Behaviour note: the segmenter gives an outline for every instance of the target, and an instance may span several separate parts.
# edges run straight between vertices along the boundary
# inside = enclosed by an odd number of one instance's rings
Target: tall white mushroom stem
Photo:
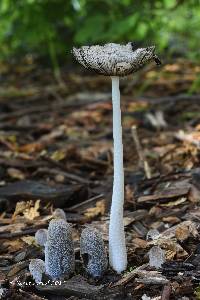
[[[126,249],[124,228],[123,221],[123,215],[124,193],[124,180],[123,157],[122,129],[121,120],[120,98],[119,81],[119,76],[112,76],[112,91],[113,113],[113,128],[114,150],[114,179],[112,201],[110,217],[109,236],[109,256],[110,264],[114,270],[120,273],[126,269],[127,265],[127,253]]]

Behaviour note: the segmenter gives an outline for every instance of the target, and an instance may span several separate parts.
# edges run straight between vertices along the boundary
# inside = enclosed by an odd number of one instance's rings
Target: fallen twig
[[[148,180],[149,179],[151,178],[151,171],[148,163],[144,156],[143,150],[142,149],[141,144],[138,137],[137,131],[137,127],[135,125],[131,127],[132,136],[135,143],[136,149],[139,159],[139,166],[144,169],[145,174]]]

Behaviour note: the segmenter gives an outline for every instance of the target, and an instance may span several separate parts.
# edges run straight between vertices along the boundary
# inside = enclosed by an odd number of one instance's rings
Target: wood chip
[[[187,188],[173,189],[166,190],[164,191],[156,194],[150,195],[140,196],[137,200],[138,203],[146,202],[151,201],[163,200],[167,200],[173,198],[182,196],[187,195],[189,191],[189,187],[185,187]]]
[[[97,286],[87,283],[86,279],[80,275],[77,275],[59,285],[47,285],[41,286],[43,285],[37,285],[36,288],[41,292],[53,294],[57,295],[68,296],[78,296],[87,297],[93,299],[95,295],[100,294],[103,288],[103,285]]]

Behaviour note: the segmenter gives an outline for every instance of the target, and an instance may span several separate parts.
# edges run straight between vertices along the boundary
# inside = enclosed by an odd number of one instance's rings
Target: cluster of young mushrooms
[[[125,76],[135,72],[145,65],[149,61],[154,60],[157,65],[161,63],[159,59],[155,54],[155,46],[143,48],[139,48],[135,50],[135,45],[131,42],[125,45],[110,43],[101,46],[97,45],[93,46],[83,46],[80,48],[73,48],[72,52],[76,60],[86,68],[99,74],[111,77],[112,83],[113,124],[113,135],[114,145],[113,149],[114,165],[114,177],[112,201],[110,216],[109,235],[109,262],[111,267],[118,273],[123,272],[127,267],[127,254],[123,221],[124,187],[123,150],[120,100],[119,77]],[[62,220],[52,220],[49,225],[47,236],[47,240],[45,244],[45,264],[41,263],[46,272],[54,279],[59,278],[64,274],[68,274],[72,272],[74,268],[74,257],[73,246],[66,243],[71,237],[72,233],[68,223]],[[80,248],[84,258],[84,251],[88,254],[86,268],[87,272],[91,275],[95,277],[102,275],[107,267],[107,260],[101,235],[97,232],[86,228],[82,233],[80,243]],[[98,259],[103,254],[104,259]],[[100,250],[96,250],[98,246]]]
[[[61,280],[67,278],[75,272],[75,254],[72,233],[72,227],[66,220],[66,215],[62,209],[56,209],[53,214],[53,219],[50,221],[48,229],[39,229],[35,235],[35,243],[44,249],[45,261],[38,259],[32,259],[29,265],[29,269],[36,283],[42,282],[42,277],[45,273],[52,280]],[[101,278],[107,268],[108,264],[106,252],[101,234],[97,230],[87,227],[81,232],[80,245],[80,252],[86,272],[94,278]]]

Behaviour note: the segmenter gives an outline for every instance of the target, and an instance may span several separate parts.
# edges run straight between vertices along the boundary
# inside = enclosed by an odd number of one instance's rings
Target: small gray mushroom
[[[46,272],[53,280],[60,279],[63,277],[67,277],[74,272],[75,266],[75,258],[74,247],[72,237],[72,229],[71,225],[66,222],[65,220],[61,219],[53,219],[49,224],[47,237],[47,241],[45,245],[45,260]]]
[[[162,264],[165,262],[165,251],[163,250],[158,246],[154,246],[150,249],[149,254],[149,265],[152,267],[154,267],[158,269],[161,268]]]
[[[35,240],[37,244],[43,247],[44,247],[47,240],[47,229],[39,229],[35,234]]]
[[[160,234],[158,230],[156,229],[151,229],[147,232],[146,239],[147,241],[151,240],[155,240],[159,238]]]
[[[82,257],[85,268],[88,274],[95,278],[100,278],[105,272],[107,268],[108,264],[108,262],[106,252],[103,240],[101,235],[97,230],[89,228],[85,228],[82,232],[80,242],[80,247],[81,257]]]
[[[53,218],[58,219],[62,219],[66,221],[66,215],[63,209],[57,208],[56,208],[53,213]]]
[[[32,276],[37,284],[41,282],[42,278],[42,274],[45,273],[45,264],[43,260],[39,259],[32,259],[29,264],[29,270]]]

